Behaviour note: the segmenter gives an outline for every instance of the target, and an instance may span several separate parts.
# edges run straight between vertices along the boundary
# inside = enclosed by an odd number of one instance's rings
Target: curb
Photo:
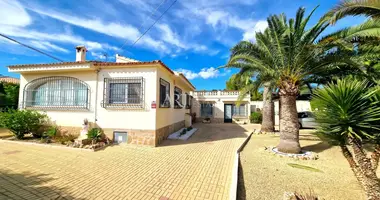
[[[53,145],[45,144],[41,144],[30,142],[28,142],[12,141],[8,140],[0,139],[0,142],[14,144],[30,145],[39,146],[45,147],[54,148],[66,149],[79,151],[94,152],[101,150],[111,145],[107,145],[97,149],[92,149],[76,148],[64,146]]]
[[[232,180],[230,190],[230,200],[236,200],[237,196],[238,175],[238,168],[240,157],[240,153],[247,143],[253,134],[254,132],[255,134],[256,129],[254,129],[240,146],[237,151],[235,156],[233,169],[232,170]]]

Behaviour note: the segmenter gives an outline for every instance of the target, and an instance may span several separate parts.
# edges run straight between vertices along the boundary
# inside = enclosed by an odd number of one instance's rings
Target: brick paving
[[[135,145],[122,145],[112,146],[97,152],[91,152],[17,144],[4,143],[0,142],[0,199],[119,199],[149,199],[160,200],[177,199],[181,200],[190,199],[229,199],[229,194],[234,156],[237,149],[254,127],[250,125],[241,126],[232,124],[194,124],[199,130],[187,141],[179,141],[167,140],[163,142],[161,146],[155,148]]]

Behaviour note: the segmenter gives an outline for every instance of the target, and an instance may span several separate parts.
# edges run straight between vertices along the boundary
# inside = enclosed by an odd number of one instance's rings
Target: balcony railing
[[[206,97],[219,97],[224,96],[233,97],[237,97],[241,94],[240,93],[239,91],[196,91],[191,94],[195,97],[201,97],[199,96]],[[249,95],[246,96],[249,97]]]

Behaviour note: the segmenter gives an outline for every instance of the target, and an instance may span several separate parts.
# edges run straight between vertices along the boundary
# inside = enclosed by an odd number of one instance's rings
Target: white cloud
[[[168,43],[176,46],[180,48],[185,49],[189,47],[183,43],[182,43],[177,34],[173,32],[167,24],[157,24],[156,27],[160,30],[162,34],[161,36],[162,40],[163,40]]]
[[[190,80],[194,79],[199,77],[199,74],[191,71],[192,70],[182,69],[177,69],[179,70],[175,70],[178,72],[184,74],[185,77]]]
[[[66,43],[76,45],[85,45],[88,49],[89,50],[103,50],[107,49],[112,50],[118,50],[119,48],[112,46],[108,44],[104,44],[96,42],[91,41],[87,41],[82,38],[78,36],[58,33],[44,33],[32,30],[28,30],[28,29],[9,26],[0,26],[3,33],[10,36],[29,39],[38,40],[42,43],[46,41],[61,43]],[[54,49],[59,50],[59,47]],[[58,47],[57,45],[54,46]]]
[[[186,69],[177,69],[176,71],[180,73],[183,73],[186,78],[190,80],[193,79],[198,78],[207,79],[214,78],[227,75],[231,71],[226,70],[222,73],[217,69],[213,67],[208,67],[210,68],[203,68],[198,72],[194,72],[190,70]]]
[[[1,10],[0,15],[0,24],[7,25],[11,25],[23,27],[28,25],[31,24],[32,20],[31,18],[25,10],[18,1],[0,1],[0,6]]]
[[[88,19],[66,14],[59,12],[55,12],[50,10],[48,11],[42,9],[32,8],[27,8],[34,12],[59,20],[63,22],[67,23],[84,28],[114,37],[122,38],[130,42],[134,42],[141,34],[137,28],[128,24],[123,24],[116,22],[105,22],[99,19]],[[139,42],[138,45],[143,46],[145,45],[149,48],[153,48],[157,50],[166,51],[167,49],[163,43],[159,41],[155,40],[148,35],[144,35]]]
[[[66,53],[68,53],[70,52],[66,49],[59,47],[58,46],[46,41],[31,41],[31,46],[32,44],[34,48],[35,47],[39,49],[41,49],[49,51],[55,51],[53,50]]]
[[[106,59],[106,55],[101,53],[95,52],[91,52],[91,54],[94,58],[102,60],[105,60]]]
[[[216,27],[220,22],[225,20],[228,16],[229,14],[223,11],[213,11],[209,12],[205,11],[207,12],[201,12],[206,15],[206,22],[214,27]]]
[[[229,32],[230,29],[236,29],[241,31],[243,36],[245,33],[247,38],[249,34],[248,32],[258,28],[256,24],[262,22],[250,17],[250,13],[244,12],[244,16],[240,9],[241,6],[253,5],[258,1],[254,0],[237,0],[232,2],[225,0],[216,0],[212,1],[206,0],[195,0],[193,1],[183,1],[181,2],[184,8],[176,12],[176,16],[183,20],[187,20],[192,23],[211,26],[214,30],[214,35],[213,39],[225,45],[226,46],[230,46],[236,43],[240,38],[236,37]],[[207,30],[207,26],[203,26],[203,31]]]
[[[19,2],[14,0],[15,1],[0,1],[0,7],[4,10],[0,14],[0,19],[7,19],[0,21],[0,29],[2,33],[8,36],[13,37],[27,39],[32,40],[29,42],[25,42],[39,49],[50,51],[54,51],[68,53],[68,50],[57,45],[52,43],[53,42],[63,44],[83,45],[87,46],[89,50],[118,50],[119,48],[103,43],[88,41],[78,36],[73,35],[69,33],[48,33],[40,32],[27,27],[28,25],[32,25],[32,21],[31,17],[21,5]]]
[[[257,40],[255,38],[256,32],[261,32],[265,30],[268,26],[267,21],[261,20],[262,21],[258,21],[253,29],[250,29],[246,31],[243,35],[243,40],[253,41]]]
[[[211,68],[206,68],[200,69],[202,70],[198,73],[200,77],[204,78],[202,79],[214,78],[219,76],[220,75],[219,70],[218,70],[213,67],[209,67]]]

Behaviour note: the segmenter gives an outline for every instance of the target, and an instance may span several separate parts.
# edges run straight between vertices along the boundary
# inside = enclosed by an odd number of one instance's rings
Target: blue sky
[[[266,28],[266,18],[271,14],[285,13],[288,17],[293,17],[300,6],[306,7],[307,11],[311,11],[315,6],[320,5],[312,19],[311,24],[315,23],[323,14],[339,1],[329,0],[233,0],[178,0],[173,6],[155,26],[132,48],[130,46],[174,0],[84,0],[68,1],[46,0],[35,1],[29,0],[0,0],[0,32],[6,35],[49,53],[66,61],[75,61],[75,45],[85,45],[88,49],[87,60],[103,60],[114,61],[116,53],[135,59],[143,61],[155,60],[159,59],[166,63],[172,70],[183,72],[198,89],[224,89],[226,80],[237,70],[214,70],[219,66],[225,64],[229,55],[229,50],[233,45],[242,40],[249,40],[254,41],[254,33]],[[57,62],[50,58],[16,44],[0,38],[0,74],[16,77],[20,75],[7,72],[6,66],[16,64]],[[359,17],[345,19],[326,30],[325,34],[348,26],[360,24],[364,19]],[[161,5],[152,17],[151,13]],[[105,52],[108,56],[104,57]]]

